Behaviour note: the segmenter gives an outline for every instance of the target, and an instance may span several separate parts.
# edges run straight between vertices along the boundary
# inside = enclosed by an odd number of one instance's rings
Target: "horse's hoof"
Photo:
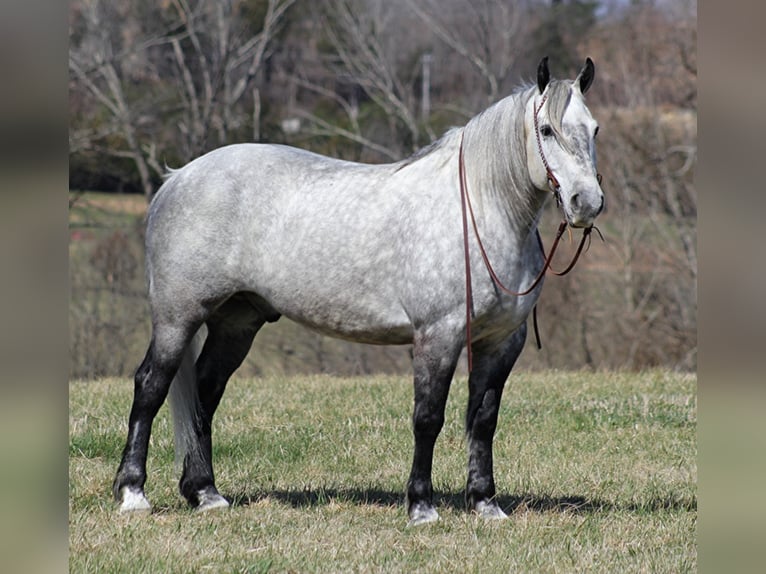
[[[147,514],[151,513],[151,507],[142,490],[132,490],[128,487],[122,487],[121,494],[122,501],[119,508],[119,514],[129,514],[133,515],[142,514]]]
[[[509,517],[507,515],[494,501],[486,502],[482,501],[477,503],[474,510],[481,518],[489,520],[503,520]]]
[[[435,509],[430,504],[420,503],[412,506],[409,512],[410,519],[407,526],[410,527],[435,522],[439,520],[439,516]]]
[[[195,508],[195,512],[202,513],[211,510],[229,508],[229,502],[222,496],[216,492],[212,493],[205,491],[199,491],[198,496],[199,503]]]

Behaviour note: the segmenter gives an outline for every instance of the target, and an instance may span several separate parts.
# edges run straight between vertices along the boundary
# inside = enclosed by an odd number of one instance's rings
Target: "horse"
[[[412,424],[415,448],[404,498],[410,525],[437,521],[431,477],[434,444],[443,425],[446,399],[460,354],[465,346],[472,356],[465,424],[468,457],[465,496],[467,509],[487,519],[507,518],[496,501],[492,447],[504,385],[526,341],[528,316],[538,300],[543,281],[528,287],[546,270],[537,228],[545,202],[554,195],[569,226],[589,230],[605,204],[596,169],[595,142],[598,126],[583,100],[596,72],[590,57],[574,80],[551,79],[547,56],[538,65],[536,82],[526,84],[404,161],[372,165],[339,160],[284,145],[247,143],[220,147],[169,173],[150,203],[146,224],[146,272],[152,327],[150,344],[136,375],[126,443],[112,489],[121,513],[152,512],[144,491],[149,440],[154,416],[169,395],[178,460],[182,462],[179,492],[199,512],[230,506],[214,485],[211,424],[229,378],[244,360],[260,327],[283,316],[320,333],[353,341],[382,345],[411,344],[414,385]],[[469,199],[475,234],[468,231],[463,195]]]

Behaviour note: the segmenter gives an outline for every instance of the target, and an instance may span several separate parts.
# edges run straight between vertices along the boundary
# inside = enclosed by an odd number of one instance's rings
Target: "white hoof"
[[[151,506],[144,494],[141,490],[136,491],[124,486],[121,492],[122,496],[122,501],[119,508],[119,514],[147,514],[151,513]]]
[[[195,510],[197,512],[206,512],[210,510],[229,508],[229,503],[224,497],[217,493],[213,494],[203,491],[199,491],[198,496],[199,503]]]
[[[410,527],[435,522],[439,520],[439,516],[435,509],[430,505],[422,504],[413,506],[410,510],[409,515],[410,519],[407,526]]]
[[[484,519],[491,520],[503,520],[509,517],[507,515],[494,501],[487,502],[481,501],[476,504],[475,512]]]

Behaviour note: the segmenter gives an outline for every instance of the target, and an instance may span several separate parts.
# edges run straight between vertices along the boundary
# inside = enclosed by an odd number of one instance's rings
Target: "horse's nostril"
[[[598,210],[597,214],[600,214],[603,210],[605,206],[605,198],[603,194],[601,197],[601,199],[600,206]]]
[[[573,208],[577,208],[579,205],[579,194],[575,193],[577,194],[572,195],[571,199],[570,201]]]

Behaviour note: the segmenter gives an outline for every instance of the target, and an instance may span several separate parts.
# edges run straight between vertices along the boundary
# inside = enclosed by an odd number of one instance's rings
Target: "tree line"
[[[555,75],[569,78],[589,54],[598,65],[598,89],[593,92],[591,106],[696,108],[696,29],[693,3],[502,0],[236,0],[209,2],[190,0],[76,0],[70,4],[70,152],[72,188],[154,192],[167,165],[176,167],[215,147],[241,141],[275,141],[295,144],[350,159],[378,162],[401,159],[506,95],[521,80],[531,80],[541,55],[549,55]]]

